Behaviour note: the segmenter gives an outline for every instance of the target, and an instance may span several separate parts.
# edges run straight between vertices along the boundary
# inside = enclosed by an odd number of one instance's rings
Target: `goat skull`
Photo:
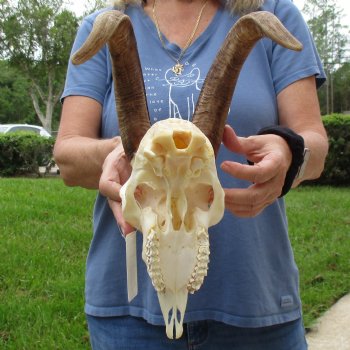
[[[153,284],[157,292],[166,327],[167,337],[173,338],[174,325],[176,338],[182,335],[182,324],[187,301],[188,292],[193,293],[199,289],[207,273],[209,258],[209,248],[208,227],[220,221],[224,211],[224,193],[217,177],[214,152],[208,139],[193,123],[179,119],[169,119],[155,123],[145,135],[132,162],[132,174],[121,190],[124,218],[143,233],[143,252],[142,256]]]
[[[158,122],[151,127],[149,117],[137,47],[131,23],[127,16],[117,11],[106,11],[97,17],[88,39],[72,59],[74,64],[80,64],[92,57],[104,44],[108,43],[112,61],[113,75],[120,133],[125,153],[131,162],[133,170],[130,178],[120,191],[123,202],[123,214],[127,221],[143,232],[143,257],[153,284],[157,291],[166,327],[167,336],[172,339],[174,328],[176,338],[181,337],[188,292],[193,293],[199,289],[207,272],[209,257],[208,227],[215,224],[221,219],[224,209],[224,195],[217,176],[215,165],[215,156],[220,146],[227,115],[240,70],[247,56],[257,41],[266,36],[287,48],[300,51],[303,47],[284,27],[272,13],[262,11],[243,16],[231,29],[208,74],[200,94],[191,123],[183,120],[173,119]]]

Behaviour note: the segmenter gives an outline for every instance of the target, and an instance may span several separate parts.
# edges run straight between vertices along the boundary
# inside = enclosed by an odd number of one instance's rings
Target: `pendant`
[[[184,69],[184,65],[178,62],[172,67],[172,71],[177,75],[181,75]]]

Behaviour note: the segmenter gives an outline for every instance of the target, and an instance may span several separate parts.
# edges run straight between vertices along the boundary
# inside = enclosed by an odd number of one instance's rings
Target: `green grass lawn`
[[[310,187],[301,187],[287,194],[287,208],[290,230],[290,234],[295,256],[300,272],[300,286],[303,305],[305,326],[309,327],[315,319],[339,299],[350,291],[350,188]]]
[[[59,349],[70,350],[89,349],[88,334],[83,310],[84,266],[91,235],[91,215],[95,192],[81,189],[65,187],[60,179],[0,179],[0,349],[28,350],[45,349]],[[325,310],[343,295],[350,291],[349,267],[350,263],[350,188],[303,187],[291,192],[287,197],[287,209],[289,214],[290,234],[301,276],[301,289],[306,325],[308,326]]]
[[[44,179],[0,179],[0,305],[0,349],[70,349],[88,349],[89,345],[83,309],[84,264],[91,235],[91,213],[95,193],[91,191],[65,187],[60,180]]]

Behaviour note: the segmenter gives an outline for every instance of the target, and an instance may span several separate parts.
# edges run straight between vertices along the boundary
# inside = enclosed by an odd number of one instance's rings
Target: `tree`
[[[104,8],[106,5],[106,1],[104,0],[86,0],[85,4],[85,8],[83,16],[84,17],[89,14],[94,12],[97,10]]]
[[[346,48],[348,41],[348,26],[341,24],[342,13],[342,9],[339,8],[335,0],[307,0],[304,7],[303,11],[309,17],[308,24],[312,33],[327,75],[327,82],[324,88],[320,93],[321,106],[323,111],[328,114],[334,112],[334,73],[345,60]],[[322,106],[322,101],[325,101],[324,106]]]
[[[61,0],[0,0],[0,55],[9,62],[11,66],[16,68],[30,83],[29,93],[36,113],[42,124],[47,130],[51,132],[54,109],[62,92],[68,59],[78,24],[78,18],[70,11],[63,8]]]
[[[9,66],[8,62],[4,61],[0,61],[0,123],[17,123],[22,122],[31,123],[36,120],[36,116],[32,106],[30,97],[27,93],[30,87],[30,83],[15,69]]]
[[[335,108],[334,112],[338,112],[350,111],[350,62],[345,62],[334,74],[334,92]]]

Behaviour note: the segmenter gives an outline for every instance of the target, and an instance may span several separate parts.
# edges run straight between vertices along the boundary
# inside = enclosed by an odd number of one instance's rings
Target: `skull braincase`
[[[209,249],[208,228],[221,220],[224,210],[224,193],[217,176],[213,149],[208,139],[195,125],[188,121],[172,118],[155,123],[144,136],[132,161],[132,174],[121,190],[124,218],[144,234],[142,256],[153,284],[157,292],[166,327],[168,337],[173,338],[174,329],[176,339],[182,335],[182,324],[187,302],[188,292],[193,293],[199,289],[207,272],[209,259]]]

